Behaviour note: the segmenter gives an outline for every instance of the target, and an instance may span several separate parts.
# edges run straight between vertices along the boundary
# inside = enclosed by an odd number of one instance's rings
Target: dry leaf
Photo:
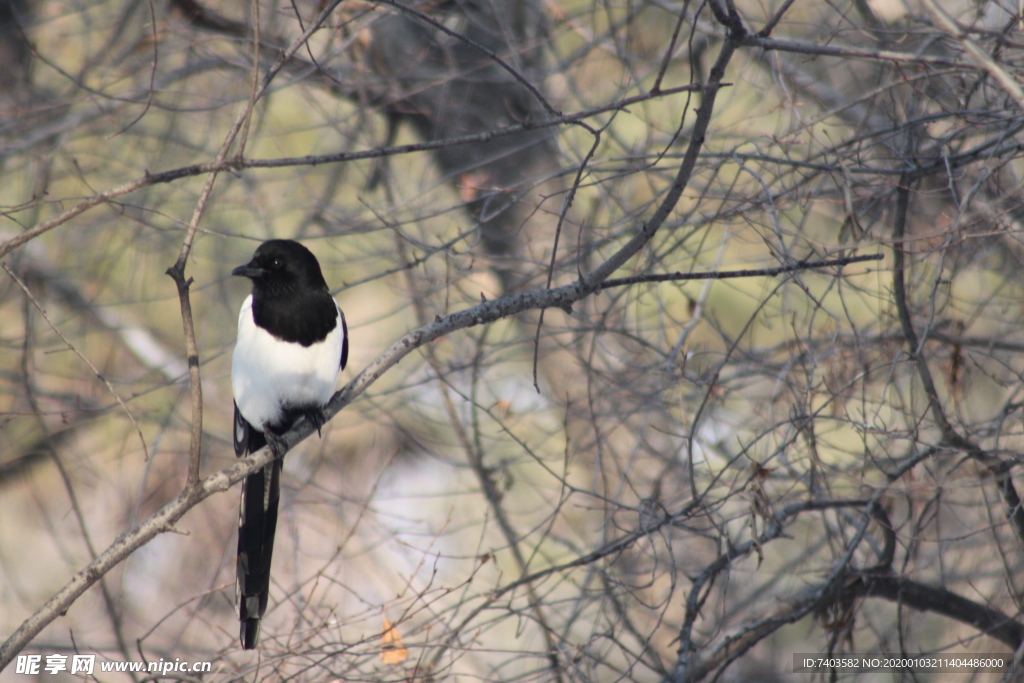
[[[481,190],[488,189],[491,183],[489,174],[483,171],[475,171],[461,174],[458,178],[457,182],[461,199],[468,203],[478,199]]]
[[[395,665],[399,664],[408,658],[408,651],[404,646],[403,639],[393,623],[385,617],[383,618],[382,645],[381,659],[383,663]]]

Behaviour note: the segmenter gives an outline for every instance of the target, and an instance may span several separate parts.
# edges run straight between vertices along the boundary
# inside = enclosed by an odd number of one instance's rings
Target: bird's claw
[[[286,440],[282,436],[275,433],[268,428],[264,433],[267,442],[276,457],[279,458],[284,456],[288,450],[288,446]]]
[[[318,435],[322,438],[321,428],[327,422],[327,416],[325,411],[321,408],[314,408],[304,411],[303,415],[308,422],[316,428]]]

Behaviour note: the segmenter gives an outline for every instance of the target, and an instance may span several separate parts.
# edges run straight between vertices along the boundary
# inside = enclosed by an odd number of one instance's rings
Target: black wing
[[[241,415],[235,403],[234,408],[234,421],[233,440],[234,450],[237,457],[242,457],[255,452],[267,444],[263,433],[251,426],[245,418]]]
[[[236,575],[236,601],[240,622],[240,637],[243,649],[253,649],[257,645],[261,619],[267,607],[269,595],[270,573],[280,494],[280,481],[282,461],[278,458],[244,480],[240,507]],[[236,404],[234,414],[234,443],[236,455],[243,456],[255,452],[267,444],[264,434],[254,428],[240,415]]]
[[[342,327],[343,341],[340,362],[340,369],[345,369],[348,360],[349,346],[347,327],[344,315],[339,306],[338,308],[338,313]]]

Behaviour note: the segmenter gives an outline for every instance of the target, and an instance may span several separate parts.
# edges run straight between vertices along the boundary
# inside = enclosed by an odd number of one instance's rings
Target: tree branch
[[[656,274],[642,275],[624,278],[609,279],[602,283],[600,289],[644,283],[674,281],[724,279],[770,276],[776,276],[784,273],[804,271],[835,266],[843,266],[853,263],[882,260],[884,254],[870,254],[865,255],[815,261],[802,261],[795,264],[763,269],[744,269],[728,271],[719,271],[688,273],[677,272],[668,274]]]
[[[56,216],[0,244],[0,259],[29,241],[65,223],[90,209],[114,199],[147,187],[205,174],[261,168],[285,168],[299,166],[311,166],[393,156],[438,149],[451,146],[483,143],[503,136],[575,122],[603,113],[619,110],[634,104],[684,92],[700,91],[710,86],[698,85],[687,85],[663,90],[657,93],[646,93],[617,101],[611,104],[580,111],[557,118],[519,124],[480,133],[437,140],[361,151],[271,159],[226,158],[201,164],[195,164],[157,173],[150,173],[87,198]],[[731,85],[727,83],[717,83],[716,88]]]
[[[1024,625],[1000,611],[966,598],[941,587],[931,586],[902,577],[865,574],[843,588],[841,599],[851,599],[859,597],[877,597],[903,604],[921,612],[932,612],[975,627],[982,633],[1003,643],[1015,651],[1024,641]]]
[[[326,409],[328,418],[334,416],[413,350],[455,331],[513,316],[528,310],[556,307],[569,311],[575,303],[599,290],[601,282],[615,269],[611,265],[624,263],[652,237],[678,199],[693,168],[710,119],[713,96],[703,102],[698,118],[704,128],[697,128],[677,178],[677,185],[636,237],[603,264],[579,281],[556,288],[503,297],[442,317],[403,336],[375,359],[353,380],[333,396]],[[139,526],[120,539],[80,572],[16,630],[0,649],[0,670],[43,628],[65,610],[101,576],[155,536],[166,531],[191,508],[214,493],[225,490],[271,461],[273,451],[266,447],[234,465],[195,483]],[[303,418],[283,438],[289,450],[313,433],[316,429]],[[724,72],[724,61],[719,59],[718,77]],[[723,47],[723,55],[732,51]],[[709,92],[714,93],[718,86],[713,86]]]
[[[944,445],[964,452],[982,464],[996,481],[1008,517],[1020,543],[1024,546],[1024,507],[1012,479],[1012,461],[1004,461],[981,448],[956,431],[947,418],[927,361],[923,353],[923,344],[927,339],[927,332],[920,340],[911,320],[906,291],[905,276],[906,269],[904,244],[905,230],[909,206],[912,178],[909,172],[902,176],[897,188],[897,202],[893,228],[893,282],[894,298],[902,330],[930,406],[930,412],[939,430]]]

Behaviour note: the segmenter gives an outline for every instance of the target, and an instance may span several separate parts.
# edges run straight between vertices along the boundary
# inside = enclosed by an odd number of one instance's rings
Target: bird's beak
[[[261,268],[254,266],[250,263],[239,266],[231,271],[231,275],[236,276],[243,276],[251,279],[259,277],[265,274],[265,271]]]

